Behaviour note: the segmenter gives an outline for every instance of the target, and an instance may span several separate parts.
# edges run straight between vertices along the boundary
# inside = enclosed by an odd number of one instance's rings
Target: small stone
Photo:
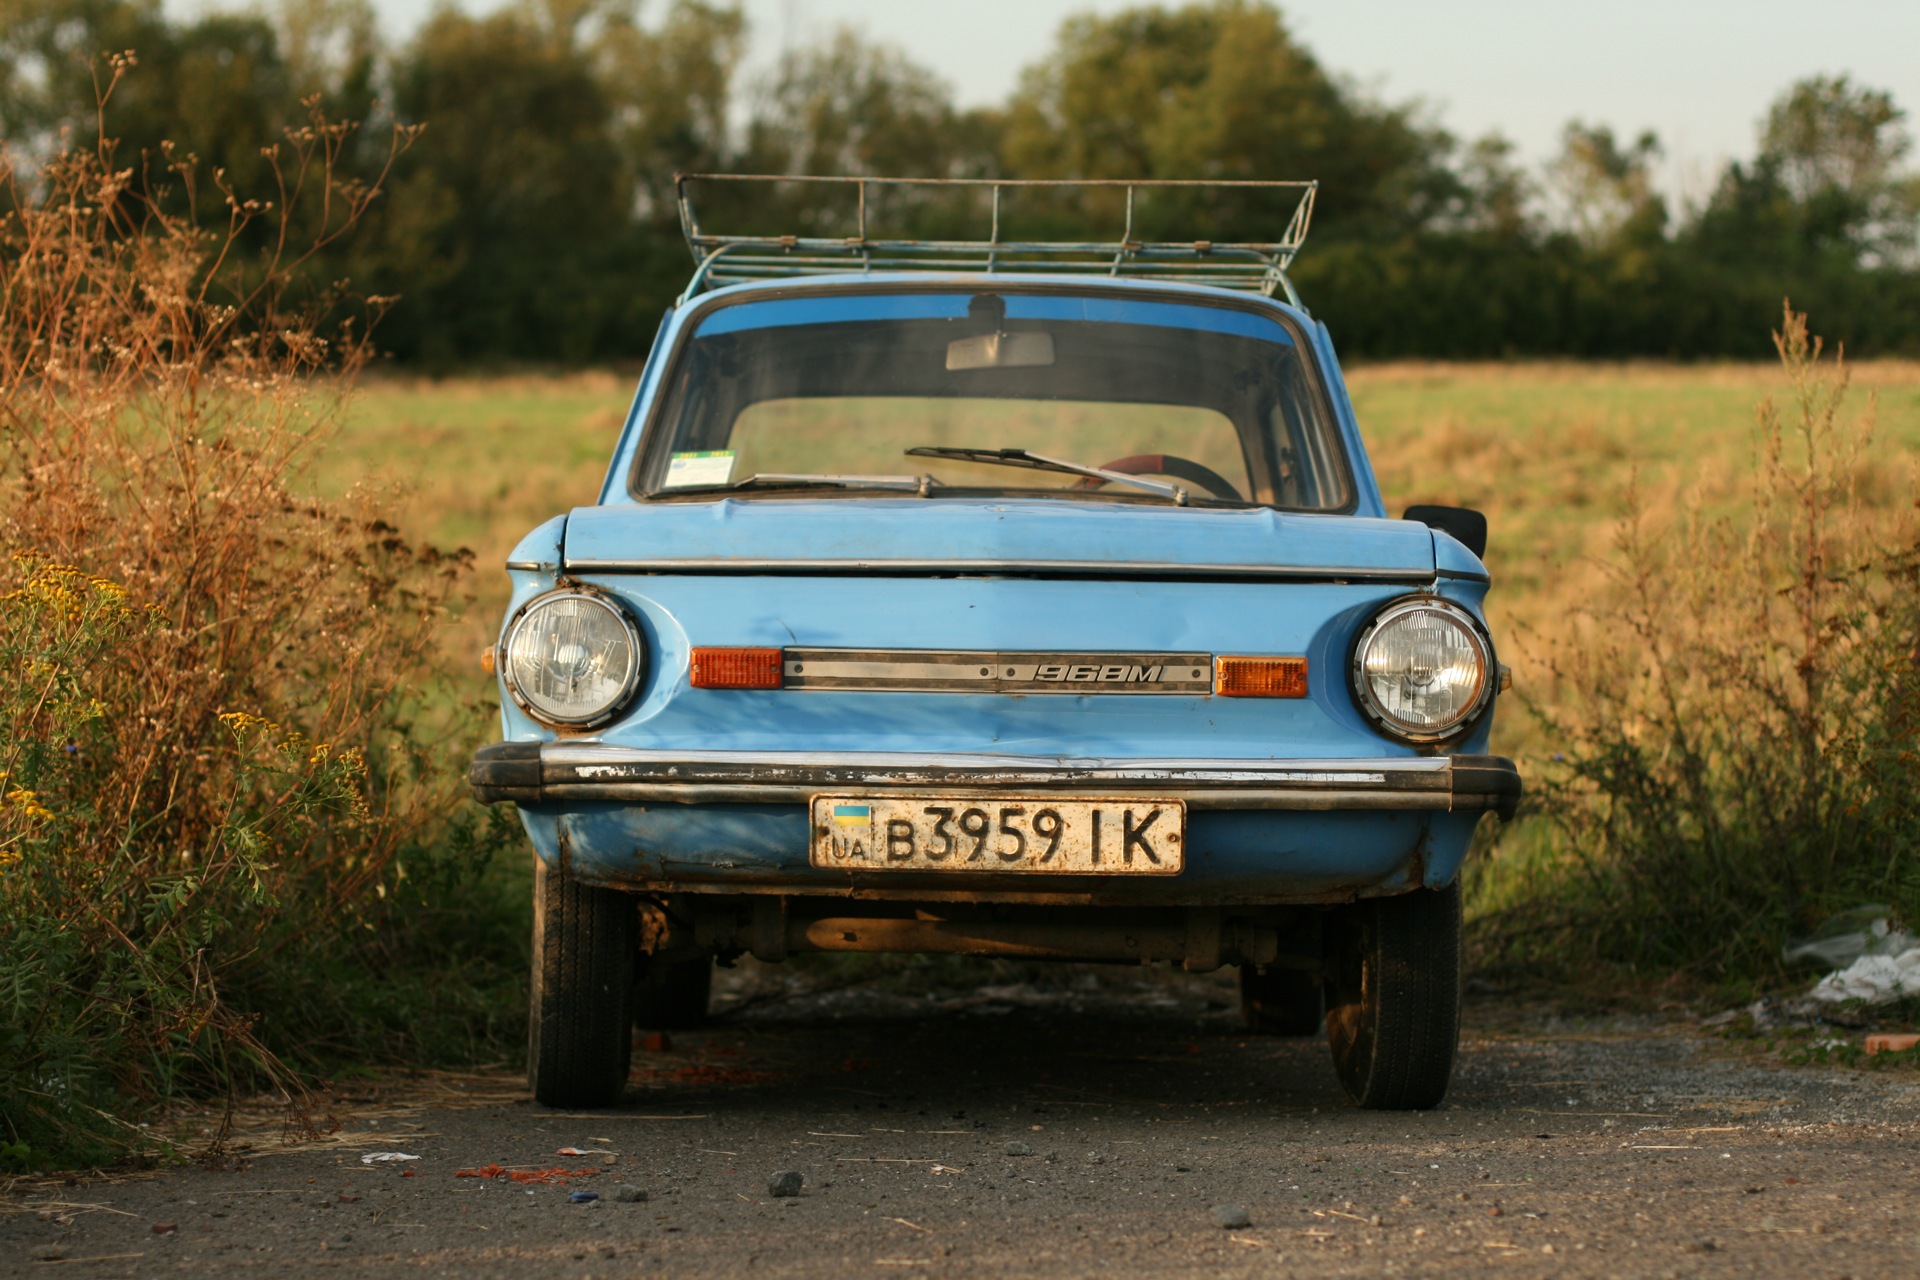
[[[648,1192],[642,1188],[634,1187],[621,1187],[614,1192],[614,1200],[619,1203],[645,1203],[648,1199]]]
[[[803,1176],[800,1172],[788,1170],[776,1173],[770,1177],[767,1185],[769,1194],[776,1198],[796,1197],[800,1195],[804,1182]]]
[[[1034,1149],[1030,1144],[1020,1141],[1010,1141],[1004,1144],[1003,1150],[1006,1155],[1026,1157],[1034,1155]]]
[[[1243,1207],[1235,1205],[1220,1205],[1213,1208],[1212,1213],[1217,1225],[1224,1229],[1241,1229],[1251,1227],[1252,1223],[1249,1212]]]

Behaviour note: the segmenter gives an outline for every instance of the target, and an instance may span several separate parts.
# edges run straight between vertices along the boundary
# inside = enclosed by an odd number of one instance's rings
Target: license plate
[[[1183,868],[1185,807],[1179,800],[1034,797],[1030,798],[933,795],[874,797],[817,794],[811,800],[810,864],[838,869],[1125,875],[1178,874]]]

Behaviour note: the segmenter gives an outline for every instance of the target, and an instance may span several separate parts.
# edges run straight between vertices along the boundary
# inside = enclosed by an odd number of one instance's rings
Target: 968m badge
[[[810,865],[840,869],[1122,875],[1178,874],[1184,866],[1185,807],[1182,801],[1133,798],[994,797],[939,795],[872,797],[819,795],[811,799]]]

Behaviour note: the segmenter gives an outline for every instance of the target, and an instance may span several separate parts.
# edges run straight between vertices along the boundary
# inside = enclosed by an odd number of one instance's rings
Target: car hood
[[[858,499],[753,499],[582,507],[568,517],[564,539],[564,565],[570,572],[859,573],[1037,572],[1177,576],[1264,576],[1431,581],[1435,571],[1434,538],[1424,524],[1388,519],[1283,513],[1267,509],[1184,508],[1067,500]]]

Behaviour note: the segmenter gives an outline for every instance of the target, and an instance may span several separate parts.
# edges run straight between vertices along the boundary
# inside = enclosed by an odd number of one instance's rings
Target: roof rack
[[[677,174],[676,193],[682,226],[697,266],[682,301],[708,289],[749,281],[831,274],[913,271],[1089,275],[1189,283],[1275,295],[1280,290],[1292,304],[1302,305],[1286,271],[1306,238],[1318,185],[1315,181],[1207,180],[1031,180],[888,178],[723,174]],[[840,237],[789,235],[725,235],[702,231],[690,199],[689,183],[815,184],[857,188],[856,234]],[[1135,193],[1162,189],[1260,189],[1295,194],[1294,209],[1279,239],[1270,242],[1142,241],[1134,239]],[[1002,196],[1004,191],[1029,189],[1063,191],[1124,190],[1125,218],[1118,240],[1032,241],[1002,239]],[[870,195],[905,188],[945,188],[989,194],[991,224],[987,239],[934,240],[873,238],[869,234]]]

